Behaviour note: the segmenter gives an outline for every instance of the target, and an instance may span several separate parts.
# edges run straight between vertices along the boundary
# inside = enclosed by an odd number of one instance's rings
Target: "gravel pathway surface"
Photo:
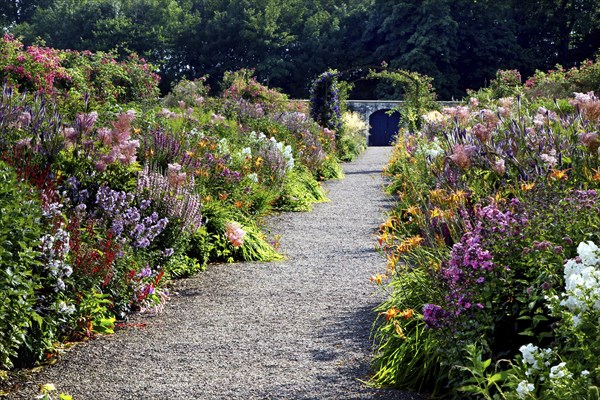
[[[392,390],[375,390],[361,383],[368,376],[371,353],[370,330],[374,316],[372,309],[378,302],[368,277],[385,269],[385,259],[374,250],[374,236],[390,200],[383,194],[381,170],[390,155],[390,148],[371,147],[355,162],[344,165],[345,179],[325,183],[330,202],[315,205],[312,213],[282,213],[269,219],[270,233],[281,235],[281,251],[287,256],[285,261],[270,263],[245,263],[209,266],[207,270],[192,278],[177,282],[174,295],[163,313],[155,317],[135,316],[132,327],[81,345],[66,353],[58,363],[35,376],[14,398],[31,398],[39,383],[54,383],[59,391],[68,393],[77,399],[418,399],[418,395]]]

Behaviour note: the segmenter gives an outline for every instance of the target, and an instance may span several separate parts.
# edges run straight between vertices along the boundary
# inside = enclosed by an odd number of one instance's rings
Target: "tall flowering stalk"
[[[193,233],[203,224],[201,211],[202,205],[200,196],[194,193],[194,177],[182,172],[180,164],[174,164],[170,165],[166,176],[156,171],[151,170],[147,163],[139,175],[137,183],[137,192],[141,197],[151,199],[156,205],[162,209],[172,223],[177,224],[182,229]]]

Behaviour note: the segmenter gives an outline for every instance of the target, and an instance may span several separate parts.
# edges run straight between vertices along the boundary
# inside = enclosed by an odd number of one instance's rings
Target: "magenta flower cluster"
[[[467,222],[465,232],[459,242],[453,245],[449,261],[443,265],[439,272],[440,281],[448,288],[444,307],[438,306],[426,305],[427,317],[425,321],[429,327],[435,328],[449,325],[454,318],[466,313],[471,313],[479,309],[483,309],[486,294],[485,287],[486,283],[495,279],[505,271],[509,270],[508,266],[498,265],[493,259],[503,251],[497,248],[504,238],[518,238],[528,221],[522,209],[522,204],[515,198],[510,204],[508,210],[503,211],[495,204],[475,208],[474,218],[477,222],[474,226]],[[439,307],[443,312],[435,308]]]

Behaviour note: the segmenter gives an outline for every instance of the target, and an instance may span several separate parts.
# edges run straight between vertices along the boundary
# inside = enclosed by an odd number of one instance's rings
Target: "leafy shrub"
[[[274,208],[279,211],[310,211],[312,204],[327,201],[327,198],[321,186],[307,169],[302,167],[298,167],[293,170],[284,184],[283,189],[279,197],[275,203]]]
[[[171,91],[163,100],[164,105],[171,108],[178,107],[182,109],[192,106],[201,106],[206,101],[208,101],[209,87],[205,85],[206,78],[202,78],[191,81],[185,79],[180,81],[173,87]]]
[[[0,294],[0,367],[5,368],[10,368],[19,348],[27,343],[27,332],[35,325],[42,324],[42,318],[35,310],[36,297],[34,292],[39,289],[39,282],[35,273],[40,267],[39,254],[39,245],[42,234],[41,223],[42,207],[32,194],[30,188],[18,181],[15,171],[0,160],[0,285],[1,289]]]
[[[59,50],[38,46],[24,47],[20,41],[6,33],[0,43],[0,53],[2,57],[0,63],[0,78],[22,90],[33,92],[43,92],[50,95],[55,95],[75,105],[79,102],[90,101],[93,107],[107,103],[113,105],[145,100],[154,101],[158,98],[158,75],[151,71],[154,68],[134,54],[123,61],[117,61],[115,55],[101,52],[95,53],[87,51],[81,52],[66,50]]]
[[[573,67],[568,70],[557,64],[556,69],[545,72],[537,70],[534,75],[525,82],[525,89],[528,96],[535,98],[541,97],[554,98],[562,98],[571,96],[575,92],[581,92],[586,93],[592,91],[600,92],[600,57],[595,60],[586,60],[581,63],[579,67]]]

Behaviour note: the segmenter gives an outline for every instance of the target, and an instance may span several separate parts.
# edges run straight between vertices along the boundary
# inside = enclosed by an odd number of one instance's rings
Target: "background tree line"
[[[600,3],[596,0],[229,0],[3,0],[0,4],[0,22],[6,31],[22,37],[26,44],[42,41],[48,46],[65,49],[100,51],[113,50],[123,55],[133,51],[159,67],[163,78],[162,89],[167,90],[172,82],[184,77],[191,79],[207,75],[214,86],[228,69],[254,68],[260,81],[273,87],[278,87],[293,97],[307,97],[311,80],[330,67],[341,70],[364,65],[379,65],[383,60],[392,67],[412,70],[432,76],[441,99],[460,98],[468,88],[478,89],[493,77],[497,69],[519,69],[523,75],[530,75],[537,69],[551,69],[557,64],[569,67],[594,56],[600,47]],[[370,82],[359,82],[353,94],[353,98],[394,97],[387,86]]]

